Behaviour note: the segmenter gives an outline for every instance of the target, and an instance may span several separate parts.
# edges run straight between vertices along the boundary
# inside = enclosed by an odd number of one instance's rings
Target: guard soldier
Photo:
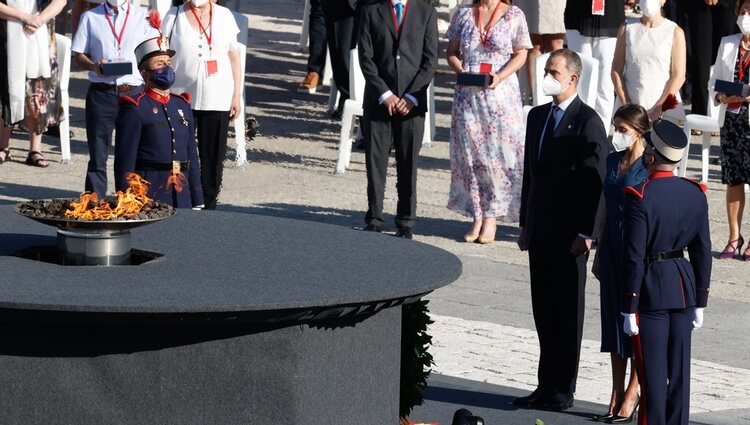
[[[115,152],[115,185],[117,190],[126,190],[128,186],[126,179],[127,173],[134,172],[150,182],[149,197],[179,208],[202,208],[204,203],[194,126],[188,94],[174,95],[168,91],[175,80],[170,58],[176,53],[169,49],[169,39],[162,35],[142,42],[135,50],[139,70],[146,83],[143,93],[135,98],[124,96],[120,98],[120,105],[116,125]]]
[[[679,127],[668,121],[659,120],[653,123],[653,130],[645,135],[647,145],[642,158],[650,174],[646,181],[637,186],[625,188],[624,233],[624,292],[622,309],[625,333],[634,336],[636,362],[641,388],[639,424],[660,425],[687,425],[689,412],[691,332],[703,324],[703,310],[707,305],[712,259],[705,185],[686,179],[673,176],[676,165],[681,159],[688,140]],[[689,261],[684,255],[685,248],[689,255]]]

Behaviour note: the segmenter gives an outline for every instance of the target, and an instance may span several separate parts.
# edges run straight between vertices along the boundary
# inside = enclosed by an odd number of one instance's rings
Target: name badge
[[[484,74],[488,74],[492,73],[492,64],[485,62],[481,62],[480,65],[479,73]]]
[[[209,77],[213,76],[213,75],[218,73],[218,64],[217,60],[213,59],[205,61],[206,75]]]

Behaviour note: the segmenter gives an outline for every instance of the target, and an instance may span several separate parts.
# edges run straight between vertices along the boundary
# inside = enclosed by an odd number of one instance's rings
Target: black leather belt
[[[671,259],[684,258],[684,250],[675,250],[673,251],[660,252],[649,255],[644,259],[644,263],[648,265],[652,263],[663,261]]]
[[[140,87],[142,86],[124,85],[114,85],[103,83],[91,83],[91,87],[96,90],[103,91],[126,92]]]
[[[164,162],[142,161],[140,160],[136,162],[135,169],[145,171],[173,171],[173,162]],[[190,161],[179,161],[180,171],[184,171],[188,170]]]

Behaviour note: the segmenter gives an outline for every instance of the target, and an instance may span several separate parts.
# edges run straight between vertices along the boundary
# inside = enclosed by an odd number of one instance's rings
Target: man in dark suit
[[[531,395],[515,399],[513,404],[526,407],[541,407],[553,410],[564,410],[572,406],[575,392],[583,324],[586,266],[591,240],[596,237],[599,204],[608,145],[602,121],[594,110],[576,96],[577,85],[582,67],[580,57],[569,49],[560,49],[552,53],[545,67],[544,92],[553,97],[553,102],[533,108],[529,113],[527,125],[520,223],[521,233],[518,243],[520,249],[529,251],[532,305],[540,346],[538,387]]]
[[[333,115],[333,119],[340,119],[344,103],[350,97],[349,86],[350,50],[356,45],[357,13],[357,0],[319,0],[324,17],[326,36],[330,55],[333,78],[340,95],[338,105]]]
[[[398,205],[395,221],[398,228],[397,236],[411,239],[416,216],[416,193],[417,161],[423,135],[425,114],[427,110],[427,89],[435,73],[438,59],[438,45],[437,14],[434,8],[419,0],[384,0],[376,3],[363,6],[360,18],[359,45],[358,49],[361,68],[366,82],[363,101],[363,131],[366,155],[368,207],[365,230],[381,232],[383,225],[382,211],[387,168],[390,150],[394,146],[396,156]]]
[[[691,335],[693,329],[703,325],[703,310],[707,304],[710,281],[712,256],[705,185],[675,176],[673,172],[687,145],[687,139],[680,127],[668,121],[659,120],[653,123],[653,130],[645,135],[647,145],[642,158],[650,174],[646,181],[635,187],[626,187],[623,221],[624,241],[624,289],[622,311],[625,334],[634,335],[634,348],[641,389],[639,422],[651,425],[688,425],[689,419]],[[683,255],[686,248],[689,255],[689,260]]]

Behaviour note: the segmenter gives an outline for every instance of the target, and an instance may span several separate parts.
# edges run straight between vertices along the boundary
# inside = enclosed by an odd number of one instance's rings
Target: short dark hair
[[[647,112],[643,106],[635,104],[624,104],[614,113],[613,120],[619,118],[626,122],[641,135],[643,135],[649,131],[651,131],[651,124]]]
[[[566,61],[566,67],[569,73],[576,75],[580,77],[582,69],[582,63],[580,57],[577,53],[572,50],[566,48],[562,48],[554,51],[550,53],[549,61],[553,58],[558,56],[562,56]]]

